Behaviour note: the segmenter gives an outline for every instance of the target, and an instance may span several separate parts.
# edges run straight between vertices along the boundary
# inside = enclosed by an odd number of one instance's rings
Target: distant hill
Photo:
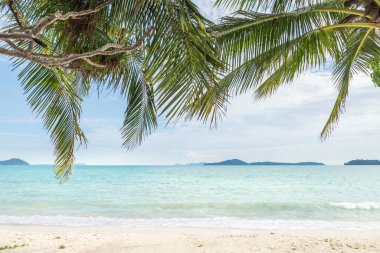
[[[343,165],[380,165],[380,161],[378,160],[370,160],[356,159],[358,160],[353,160],[346,163]]]
[[[312,165],[325,165],[324,163],[316,162],[302,162],[294,163],[276,162],[256,162],[252,163],[249,163],[249,165],[266,166],[277,165],[275,166],[282,165],[284,166],[289,165],[305,165],[303,166]]]
[[[243,165],[262,166],[269,166],[294,165],[292,166],[297,165],[325,165],[325,164],[317,162],[304,162],[294,163],[274,162],[258,162],[248,163],[244,161],[237,159],[230,159],[232,160],[221,161],[223,162],[207,163],[203,164],[208,166],[213,165],[213,166],[220,165]]]
[[[241,160],[237,159],[230,159],[232,160],[221,161],[223,162],[209,163],[208,163],[203,164],[207,166],[214,165],[247,165],[249,164]]]
[[[0,165],[28,165],[30,164],[20,159],[14,158],[13,159],[2,161],[0,161]]]

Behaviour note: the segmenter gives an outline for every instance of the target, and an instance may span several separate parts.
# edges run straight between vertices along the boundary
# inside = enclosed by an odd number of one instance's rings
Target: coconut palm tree
[[[215,28],[222,56],[229,64],[231,70],[221,81],[223,87],[231,94],[239,94],[255,89],[255,97],[261,99],[273,94],[283,85],[291,82],[301,74],[308,71],[332,66],[332,77],[338,91],[338,95],[330,116],[321,134],[321,138],[325,139],[331,133],[344,109],[351,81],[355,74],[364,73],[371,76],[375,85],[380,86],[380,0],[273,0],[269,1],[259,0],[217,0],[217,4],[237,10],[233,15],[223,18]]]
[[[157,116],[161,115],[170,122],[183,118],[188,119],[196,118],[214,124],[223,112],[226,98],[218,88],[218,77],[223,65],[217,56],[212,37],[206,28],[212,23],[200,14],[196,6],[189,0],[117,0],[112,1],[100,0],[1,0],[0,5],[1,20],[0,43],[0,54],[11,57],[14,68],[19,70],[19,78],[27,96],[27,100],[34,112],[41,117],[55,147],[55,163],[57,179],[66,180],[73,171],[75,158],[74,154],[76,147],[87,144],[87,140],[80,126],[81,111],[81,103],[94,89],[99,91],[108,90],[121,95],[126,101],[124,120],[121,130],[125,148],[129,150],[140,144],[146,136],[152,133],[157,125]]]

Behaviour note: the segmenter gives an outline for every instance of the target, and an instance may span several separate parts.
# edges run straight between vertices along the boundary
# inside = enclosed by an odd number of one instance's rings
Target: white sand
[[[223,253],[240,252],[254,253],[263,252],[312,252],[325,253],[332,252],[336,253],[349,252],[380,252],[380,231],[331,231],[309,230],[305,231],[297,230],[251,230],[229,229],[199,228],[136,228],[72,227],[30,226],[0,226],[0,246],[28,244],[19,248],[1,251],[1,253],[34,252],[42,253],[55,252],[86,252],[91,253],[110,252],[123,252],[166,253],[170,252],[181,253],[199,253],[219,252]]]

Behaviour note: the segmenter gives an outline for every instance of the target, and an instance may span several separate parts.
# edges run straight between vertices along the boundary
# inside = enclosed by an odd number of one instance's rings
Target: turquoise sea
[[[185,166],[77,166],[75,172],[69,182],[61,185],[55,179],[51,166],[0,166],[0,224],[23,224],[85,226],[184,226],[207,227],[312,229],[316,228],[351,229],[380,229],[380,166],[214,166],[189,167]]]

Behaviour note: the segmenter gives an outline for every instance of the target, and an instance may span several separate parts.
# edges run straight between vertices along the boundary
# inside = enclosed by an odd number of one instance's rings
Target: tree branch
[[[90,64],[94,66],[98,65],[92,61],[87,58],[89,58],[100,55],[106,56],[110,56],[118,54],[130,52],[138,49],[142,47],[143,41],[152,33],[153,29],[150,27],[143,35],[134,45],[130,47],[126,47],[122,44],[117,44],[113,43],[107,44],[96,50],[84,53],[78,54],[71,54],[64,56],[56,55],[40,54],[32,53],[26,50],[23,50],[7,39],[2,39],[6,42],[15,50],[11,50],[0,48],[0,53],[5,55],[17,57],[32,61],[43,65],[51,67],[58,66],[64,66],[72,62],[83,59]]]
[[[84,58],[82,59],[88,63],[88,64],[98,68],[105,68],[108,66],[101,64],[99,64],[93,61],[88,58]]]
[[[74,12],[69,12],[65,14],[58,12],[40,19],[35,25],[28,27],[22,27],[16,30],[10,30],[6,33],[0,33],[0,39],[8,44],[12,49],[12,50],[0,47],[0,53],[8,56],[21,58],[27,60],[38,63],[46,67],[63,67],[77,60],[85,60],[88,64],[98,68],[105,68],[106,66],[93,61],[90,58],[101,55],[104,56],[110,56],[133,51],[141,48],[145,39],[153,32],[153,28],[149,27],[147,31],[139,38],[133,46],[127,48],[125,44],[109,43],[95,50],[88,52],[76,54],[62,55],[56,55],[36,53],[33,52],[35,43],[39,44],[44,47],[44,43],[37,38],[40,33],[50,25],[58,21],[64,21],[72,18],[76,18],[96,13],[110,5],[112,0],[106,2],[93,8],[82,11]],[[17,46],[13,41],[30,41],[28,49],[23,49]]]
[[[75,18],[83,16],[86,16],[97,12],[105,8],[111,4],[113,2],[110,0],[94,8],[82,11],[76,12],[69,12],[65,14],[59,13],[61,12],[56,12],[53,14],[49,16],[45,17],[41,19],[31,28],[32,34],[37,35],[47,27],[52,24],[59,20],[63,21],[67,20],[71,18]]]
[[[14,0],[3,0],[4,4],[7,5],[13,16],[16,22],[20,28],[22,28],[28,24],[22,16],[20,12],[18,11]]]

